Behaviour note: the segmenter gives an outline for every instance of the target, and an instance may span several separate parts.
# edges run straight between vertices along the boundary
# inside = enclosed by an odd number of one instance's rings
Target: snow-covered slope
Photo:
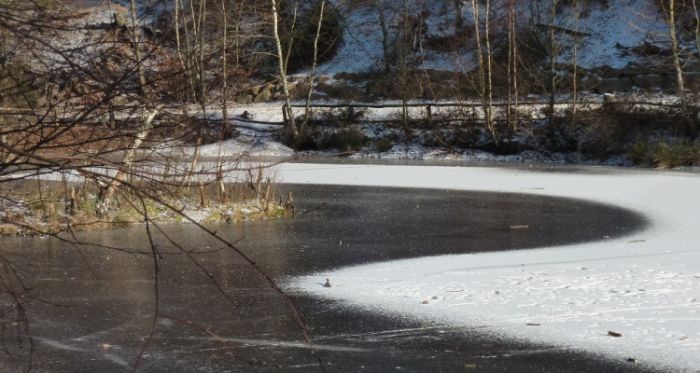
[[[587,34],[578,52],[578,65],[588,68],[606,65],[617,68],[623,67],[630,62],[643,62],[642,57],[626,54],[622,47],[632,47],[642,45],[645,41],[652,42],[667,41],[667,28],[654,0],[609,0],[606,5],[594,1],[587,10],[581,12],[578,29],[582,33]],[[335,0],[336,5],[345,17],[343,42],[336,57],[319,67],[319,73],[328,74],[343,72],[361,72],[380,67],[383,54],[382,33],[376,8],[357,4],[351,1]],[[461,9],[454,6],[455,2],[440,0],[410,0],[409,4],[409,14],[422,19],[426,26],[424,38],[445,36],[471,32],[473,16],[470,2],[462,2]],[[439,52],[424,45],[416,50],[420,68],[450,71],[469,71],[476,66],[473,54],[474,40],[467,36],[464,47],[452,52]],[[517,6],[518,22],[521,28],[534,23],[545,24],[548,6],[546,1],[525,0],[516,2]],[[385,17],[390,26],[390,39],[395,34],[403,9],[403,1],[385,1]],[[572,30],[576,29],[575,13],[569,9],[559,15],[556,21],[557,26]],[[505,32],[498,20],[506,19],[507,9],[502,5],[494,5],[493,18],[497,26],[494,33]],[[465,29],[456,30],[456,16],[460,11],[462,15]],[[562,51],[562,61],[571,61],[571,51]],[[484,18],[485,9],[481,8],[480,13]]]
[[[610,0],[604,1],[581,2],[590,4],[583,10],[577,28],[574,10],[564,7],[555,22],[558,27],[571,30],[578,29],[584,36],[577,57],[579,65],[590,68],[606,65],[620,69],[630,62],[645,62],[644,58],[627,52],[626,48],[640,46],[645,42],[661,44],[668,42],[668,30],[662,15],[655,0]],[[449,71],[469,71],[476,67],[474,40],[471,36],[473,28],[473,12],[469,2],[458,2],[443,0],[411,0],[407,2],[395,0],[383,0],[382,4],[390,43],[396,38],[404,14],[424,25],[420,34],[420,42],[412,47],[416,66],[425,69]],[[337,54],[329,61],[319,66],[318,73],[330,75],[341,72],[364,72],[375,69],[381,69],[384,52],[382,40],[383,35],[378,12],[372,1],[331,0],[342,15],[343,39]],[[547,23],[548,1],[525,0],[516,2],[517,19],[521,31]],[[149,23],[162,13],[172,11],[172,3],[154,0],[136,1],[140,22]],[[108,22],[105,0],[73,0],[65,3],[95,11],[96,23]],[[495,1],[492,10],[492,34],[506,33],[507,2]],[[444,44],[441,50],[433,49],[428,41],[452,36],[455,50],[447,52]],[[128,10],[129,0],[112,0],[112,6]],[[561,55],[562,62],[572,61],[570,48],[563,48]],[[497,41],[493,43],[495,49],[506,47]],[[482,6],[480,13],[483,21],[486,13]],[[566,36],[562,36],[562,41],[571,42]],[[457,21],[460,13],[462,22]],[[454,40],[459,41],[455,47]]]
[[[606,65],[616,68],[622,68],[630,62],[644,62],[640,56],[626,55],[621,47],[633,47],[641,45],[646,41],[651,43],[668,41],[668,28],[662,16],[658,11],[658,5],[652,0],[611,0],[608,7],[594,6],[589,13],[579,20],[579,30],[589,34],[582,45],[577,58],[579,65],[589,68]],[[575,20],[568,17],[558,21],[569,29],[575,29]]]

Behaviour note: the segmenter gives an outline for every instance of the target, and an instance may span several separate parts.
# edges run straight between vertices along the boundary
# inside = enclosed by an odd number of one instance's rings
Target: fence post
[[[426,108],[428,124],[431,125],[432,125],[432,109],[431,105],[427,105]]]
[[[285,125],[289,123],[289,119],[287,115],[287,107],[286,103],[282,105],[283,117],[283,121]]]

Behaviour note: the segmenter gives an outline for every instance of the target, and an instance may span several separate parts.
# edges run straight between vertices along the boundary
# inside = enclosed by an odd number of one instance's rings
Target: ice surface
[[[589,352],[620,360],[634,359],[637,363],[667,370],[695,371],[700,363],[700,223],[698,219],[700,180],[697,175],[666,172],[648,172],[550,173],[516,169],[401,166],[284,164],[275,169],[278,180],[292,183],[339,184],[455,189],[537,194],[576,198],[625,207],[645,215],[651,221],[648,229],[625,237],[584,244],[520,251],[428,257],[350,267],[294,279],[287,286],[316,296],[340,300],[354,306],[468,328],[526,341],[556,345]],[[317,284],[329,277],[335,286],[326,289]]]

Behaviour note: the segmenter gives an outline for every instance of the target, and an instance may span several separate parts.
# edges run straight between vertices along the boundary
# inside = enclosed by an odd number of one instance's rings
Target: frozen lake
[[[159,313],[153,338],[140,364],[141,371],[323,371],[317,366],[322,363],[326,371],[439,371],[516,371],[520,372],[627,371],[631,366],[562,348],[498,338],[479,329],[449,326],[436,322],[349,307],[340,302],[299,294],[291,294],[309,327],[314,347],[307,346],[284,298],[270,288],[264,279],[233,253],[191,225],[165,226],[165,232],[191,254],[186,256],[160,233],[155,233],[159,258]],[[292,219],[212,227],[244,250],[273,278],[280,280],[352,265],[425,256],[522,249],[587,242],[623,236],[642,229],[648,222],[637,214],[617,208],[568,199],[532,195],[347,186],[288,185],[283,188],[294,192],[297,215]],[[25,270],[22,276],[37,298],[27,308],[35,349],[32,366],[39,372],[121,371],[133,365],[152,325],[155,305],[152,258],[143,226],[82,235],[83,240],[114,248],[87,246],[76,248],[53,239],[2,239],[2,254]],[[11,325],[5,325],[4,341],[17,360],[0,354],[3,372],[26,368],[27,343],[20,349]]]

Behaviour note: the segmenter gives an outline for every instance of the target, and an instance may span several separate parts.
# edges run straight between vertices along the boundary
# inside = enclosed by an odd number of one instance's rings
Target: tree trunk
[[[513,130],[514,127],[512,121],[512,89],[513,73],[512,69],[513,57],[513,32],[514,34],[512,19],[514,15],[514,0],[509,0],[508,5],[508,30],[507,34],[508,40],[507,72],[507,90],[506,94],[507,98],[506,111],[506,117],[509,130]]]
[[[319,18],[317,24],[316,32],[313,45],[313,59],[311,72],[309,78],[309,85],[307,93],[304,120],[301,126],[300,132],[303,134],[307,123],[310,117],[310,105],[314,84],[317,65],[318,55],[318,45],[321,33],[324,16],[325,8],[325,1],[327,0],[322,0],[320,4],[320,9]]]
[[[136,31],[137,29],[135,0],[130,1],[132,43],[136,60],[138,77],[140,86],[142,111],[138,131],[132,144],[127,148],[120,167],[116,174],[110,181],[106,189],[101,192],[97,202],[97,214],[103,217],[112,203],[113,197],[117,189],[128,177],[128,172],[132,167],[136,152],[140,147],[153,128],[152,124],[155,117],[161,109],[158,106],[148,109],[151,105],[150,91],[148,87],[143,68],[143,62],[141,54],[141,33]]]
[[[579,0],[574,0],[575,14],[575,32],[574,36],[573,57],[573,66],[572,89],[572,124],[575,125],[576,118],[577,102],[577,78],[578,68],[577,64],[578,42],[580,13],[579,6]]]
[[[133,47],[135,55],[137,67],[137,71],[140,87],[141,94],[145,97],[147,94],[147,87],[145,75],[144,70],[142,64],[141,47],[141,43],[142,33],[139,31],[137,31],[136,14],[136,9],[135,0],[130,0],[131,26],[131,32]]]
[[[512,1],[511,6],[511,34],[512,42],[511,40],[512,50],[512,65],[513,83],[514,105],[513,131],[516,131],[517,129],[519,106],[518,77],[518,58],[516,21],[515,4],[515,0],[510,0]]]
[[[687,104],[687,98],[685,90],[685,85],[681,60],[681,52],[676,27],[675,0],[669,0],[669,6],[667,12],[667,19],[669,26],[669,31],[671,42],[674,68],[676,73],[677,89],[681,102],[681,106],[682,114],[686,123],[686,129],[689,136],[695,136],[696,132],[695,126],[690,116]]]
[[[379,21],[382,34],[383,61],[384,65],[384,72],[388,74],[391,72],[390,45],[389,44],[389,31],[386,19],[385,9],[382,0],[375,0],[375,5],[377,9]]]
[[[696,51],[699,61],[700,59],[700,14],[698,11],[696,0],[692,0],[692,4],[694,12],[695,22],[695,31]]]
[[[479,72],[479,89],[483,112],[487,127],[491,135],[494,144],[498,144],[497,134],[496,134],[495,129],[492,125],[492,120],[490,112],[486,82],[486,65],[484,61],[484,55],[481,42],[480,23],[481,23],[479,6],[476,0],[471,0],[473,12],[475,35]],[[487,15],[487,23],[488,21],[488,13]]]
[[[152,128],[152,123],[155,117],[158,113],[160,109],[156,108],[142,114],[140,122],[140,127],[133,142],[129,147],[126,152],[119,169],[108,185],[106,189],[100,193],[96,207],[98,216],[105,216],[107,211],[112,204],[112,200],[118,188],[128,177],[128,172],[132,167],[136,152],[141,146],[146,137],[148,136]]]
[[[279,19],[279,15],[276,0],[271,0],[271,5],[273,24],[273,37],[275,42],[277,53],[279,72],[279,77],[282,85],[285,102],[284,108],[283,108],[286,125],[290,128],[293,141],[295,141],[298,137],[298,132],[294,120],[291,104],[287,78],[285,60],[278,27]]]
[[[493,94],[492,73],[493,59],[491,47],[490,33],[491,4],[490,0],[486,0],[486,11],[485,34],[485,39],[487,59],[487,103],[486,107],[487,111],[486,116],[487,127],[491,134],[494,145],[498,146],[499,141],[493,118]]]
[[[298,3],[294,0],[294,8],[293,12],[292,23],[289,31],[290,37],[285,56],[284,60],[285,72],[285,76],[288,70],[287,68],[289,64],[289,59],[291,55],[293,47],[294,39],[294,34],[296,26],[298,11]]]
[[[221,0],[222,17],[223,21],[222,40],[222,77],[222,123],[220,137],[222,140],[227,134],[229,130],[228,125],[228,102],[227,98],[228,78],[227,50],[228,36],[228,18],[226,10],[226,0]]]
[[[204,118],[207,119],[206,82],[206,78],[205,57],[204,53],[205,47],[205,42],[204,33],[202,28],[206,21],[206,0],[200,0],[199,19],[198,25],[199,45],[199,74],[200,102]]]
[[[192,82],[189,70],[185,62],[185,58],[183,56],[182,51],[180,31],[180,22],[181,0],[175,0],[174,8],[174,28],[176,40],[176,51],[180,64],[189,86],[192,86]],[[183,101],[187,101],[187,95],[183,96]]]
[[[550,68],[549,75],[549,113],[550,125],[553,124],[554,112],[555,108],[557,85],[557,76],[556,67],[558,60],[558,54],[559,52],[556,40],[556,30],[555,25],[558,0],[552,0],[550,7],[550,12],[548,26],[548,36]]]

